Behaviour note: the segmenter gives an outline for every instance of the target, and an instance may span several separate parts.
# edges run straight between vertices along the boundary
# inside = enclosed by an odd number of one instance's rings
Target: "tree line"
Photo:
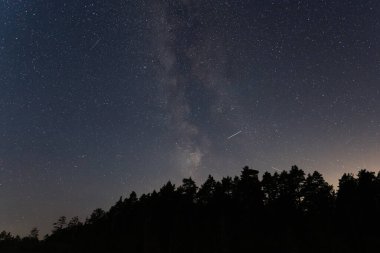
[[[345,174],[340,178],[337,192],[325,180],[318,171],[308,174],[294,165],[289,171],[271,173],[265,172],[260,178],[259,171],[244,167],[240,176],[226,177],[217,182],[211,175],[199,188],[191,178],[183,179],[182,184],[177,187],[169,181],[158,190],[138,197],[134,191],[126,198],[121,198],[107,211],[97,209],[83,222],[77,217],[68,219],[64,215],[54,223],[52,232],[40,240],[36,228],[32,229],[30,235],[23,238],[18,237],[4,231],[0,233],[0,252],[106,252],[157,253],[240,252],[370,252],[380,252],[380,175],[366,170],[359,171],[357,175]]]

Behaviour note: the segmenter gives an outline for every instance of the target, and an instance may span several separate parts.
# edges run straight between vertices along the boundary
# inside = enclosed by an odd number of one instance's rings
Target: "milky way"
[[[140,194],[158,188],[168,180],[179,184],[183,177],[191,177],[200,183],[210,174],[216,177],[237,175],[243,166],[248,165],[262,172],[285,170],[296,164],[307,172],[319,170],[333,184],[343,172],[356,172],[360,167],[378,171],[380,160],[380,8],[378,1],[317,1],[218,0],[202,1],[189,0],[83,1],[0,1],[0,227],[14,233],[26,234],[34,226],[38,226],[44,234],[50,231],[53,222],[61,215],[86,217],[97,206],[106,209],[119,198],[134,190]]]

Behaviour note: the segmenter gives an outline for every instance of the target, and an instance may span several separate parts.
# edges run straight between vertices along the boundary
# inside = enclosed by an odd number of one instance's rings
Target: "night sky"
[[[48,233],[59,216],[79,216],[82,220],[98,207],[106,209],[133,190],[139,194],[157,189],[169,180],[179,184],[182,178],[191,176],[200,184],[210,173],[217,178],[237,175],[246,164],[262,172],[289,169],[294,163],[307,172],[320,171],[330,183],[337,184],[337,179],[345,172],[355,172],[360,168],[378,171],[380,162],[380,2],[376,0],[279,0],[275,1],[263,0],[113,0],[109,1],[71,0],[58,1],[42,0],[0,0],[0,229],[24,235],[36,225],[43,234]]]

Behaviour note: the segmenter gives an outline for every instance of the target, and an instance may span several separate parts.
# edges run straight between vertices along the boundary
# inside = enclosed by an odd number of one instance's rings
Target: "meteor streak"
[[[227,138],[228,139],[230,139],[237,135],[241,133],[242,131],[241,130],[237,132]]]
[[[99,38],[92,46],[90,49],[90,52],[92,50],[97,46],[101,39]]]

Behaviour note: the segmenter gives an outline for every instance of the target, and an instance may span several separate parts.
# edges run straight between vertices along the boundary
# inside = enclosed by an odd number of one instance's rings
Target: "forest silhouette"
[[[340,178],[337,190],[327,183],[318,171],[308,174],[294,165],[289,171],[276,172],[272,174],[267,172],[260,176],[259,171],[244,167],[240,176],[224,178],[217,182],[211,175],[199,188],[191,178],[183,179],[182,185],[177,187],[169,181],[158,190],[148,194],[144,194],[138,197],[134,191],[126,199],[120,198],[107,212],[97,208],[83,223],[76,216],[68,220],[64,215],[54,223],[52,233],[39,240],[38,229],[32,229],[29,236],[22,238],[3,231],[0,235],[0,252],[120,252],[143,253],[184,253],[213,252],[217,253],[250,252],[356,252],[380,252],[380,175],[366,170],[359,171],[357,175],[345,174]]]

